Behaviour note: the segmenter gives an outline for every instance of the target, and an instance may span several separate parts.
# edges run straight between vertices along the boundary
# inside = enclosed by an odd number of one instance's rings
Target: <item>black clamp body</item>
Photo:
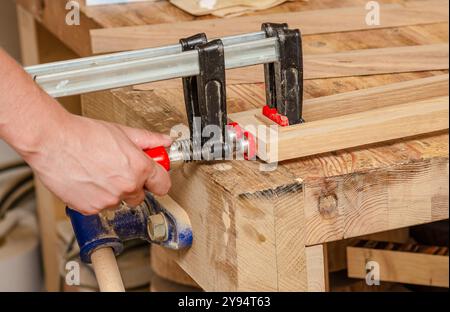
[[[204,151],[208,155],[213,155],[214,159],[220,159],[226,156],[226,131],[227,119],[224,47],[222,41],[218,39],[207,42],[206,35],[202,33],[185,39],[180,40],[183,51],[198,50],[200,75],[183,78],[183,84],[185,101],[191,135],[191,141],[193,145],[193,149],[200,148],[202,155],[202,159],[209,158],[205,157]],[[199,154],[194,152],[194,156]],[[220,133],[216,132],[220,129]]]
[[[263,23],[262,30],[266,33],[266,37],[277,37],[279,46],[279,61],[264,65],[267,105],[271,108],[276,108],[278,113],[287,117],[289,121],[289,125],[298,124],[303,122],[302,116],[303,96],[303,69],[302,46],[301,35],[299,30],[294,30],[288,29],[288,24]]]

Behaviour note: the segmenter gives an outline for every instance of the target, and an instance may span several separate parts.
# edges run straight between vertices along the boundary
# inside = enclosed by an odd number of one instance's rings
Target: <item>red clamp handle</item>
[[[170,171],[170,160],[169,155],[166,150],[165,147],[162,146],[154,148],[144,150],[145,153],[156,162],[162,166],[162,167],[168,171]]]

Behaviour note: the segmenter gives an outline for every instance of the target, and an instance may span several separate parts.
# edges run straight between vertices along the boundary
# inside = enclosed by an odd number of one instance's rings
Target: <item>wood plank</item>
[[[348,276],[354,278],[365,278],[367,273],[366,268],[366,263],[370,261],[374,261],[378,263],[381,282],[387,281],[430,286],[449,287],[449,260],[447,247],[423,246],[408,244],[401,245],[395,244],[382,244],[370,241],[361,241],[352,246],[347,247]]]
[[[384,107],[422,100],[432,97],[437,97],[449,95],[449,74],[444,74],[418,79],[414,79],[380,86],[376,87],[368,88],[326,96],[319,97],[306,100],[304,104],[304,117],[307,122],[351,114]]]
[[[267,157],[263,159],[269,162],[286,160],[313,155],[376,143],[448,129],[449,97],[445,96],[422,101],[386,107],[369,111],[309,122],[299,125],[295,125],[279,129],[277,137],[268,135],[268,141],[258,141],[258,144],[262,143],[263,152]],[[299,147],[296,142],[301,142]]]
[[[449,68],[449,48],[448,44],[433,44],[431,45],[424,45],[373,49],[357,50],[335,53],[331,53],[312,55],[304,55],[304,80],[368,75],[408,72],[431,70],[443,70]],[[227,85],[254,83],[264,82],[264,70],[262,65],[228,70],[226,73]],[[181,79],[172,79],[168,80],[139,85],[134,87],[135,90],[152,90],[160,88],[182,88],[182,83]]]
[[[260,109],[242,112],[229,115],[230,120],[237,122],[257,137],[258,143],[258,157],[268,162],[280,161],[300,157],[346,148],[399,138],[399,135],[412,135],[441,130],[448,128],[448,117],[444,114],[448,109],[448,74],[417,80],[361,90],[305,101],[304,108],[304,117],[307,122],[303,124],[286,127],[279,127],[273,122],[263,116]],[[427,130],[417,127],[409,132],[404,128],[395,126],[398,117],[406,122],[412,121],[415,113],[413,107],[417,108],[417,113],[426,113],[421,105],[430,102],[419,103],[430,97],[436,97],[429,107],[433,112],[428,116],[442,121],[433,125],[423,123]],[[347,131],[353,131],[357,128],[350,129],[355,121],[362,122],[356,127],[360,130],[367,128],[369,136],[364,133],[359,132],[353,135],[351,140],[346,140]],[[370,127],[388,127],[388,123],[395,127],[394,131],[387,130],[385,140],[381,136],[381,128],[373,134]],[[325,141],[318,140],[321,132],[320,127],[326,127],[322,134],[328,137]],[[292,142],[301,140],[303,148],[299,149]],[[408,115],[407,119],[402,119],[399,113]],[[406,108],[407,104],[401,104],[410,101],[411,109]],[[362,135],[358,144],[357,134]],[[377,115],[379,119],[377,126],[375,118]],[[328,142],[321,148],[321,142]],[[261,126],[268,129],[257,130]],[[338,141],[333,141],[333,136]],[[391,108],[396,105],[396,109]]]
[[[105,29],[94,29],[90,31],[92,48],[93,53],[101,53],[130,50],[174,44],[180,39],[198,33],[206,31],[210,38],[216,38],[230,35],[257,31],[263,22],[287,22],[291,28],[300,28],[303,35],[321,34],[328,33],[403,26],[444,22],[448,22],[448,1],[432,0],[426,2],[420,1],[411,1],[403,5],[395,4],[380,4],[380,13],[384,21],[378,25],[368,25],[365,21],[366,11],[365,6],[316,10],[278,14],[241,17],[217,20],[210,20],[153,25],[135,26]],[[322,21],[325,16],[328,22]]]

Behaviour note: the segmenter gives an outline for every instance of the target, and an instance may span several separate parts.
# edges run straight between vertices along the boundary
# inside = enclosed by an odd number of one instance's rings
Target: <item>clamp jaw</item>
[[[123,242],[134,239],[141,239],[151,243],[155,243],[170,249],[178,250],[186,248],[191,246],[193,237],[191,225],[188,217],[185,211],[181,208],[165,207],[159,204],[151,194],[147,192],[145,200],[142,204],[136,207],[130,207],[123,203],[120,207],[114,210],[104,211],[96,215],[85,216],[74,210],[66,207],[66,212],[71,221],[80,250],[80,257],[83,262],[87,263],[91,263],[91,254],[98,248],[111,247],[117,257],[123,250]]]
[[[289,30],[287,24],[264,23],[261,28],[265,33],[267,38],[274,37],[278,39],[279,55],[279,61],[274,63],[265,64],[264,67],[267,105],[263,109],[263,114],[281,126],[285,126],[297,124],[304,122],[302,117],[303,95],[303,71],[302,44],[301,35],[299,30]]]
[[[179,40],[183,51],[197,50],[198,54],[200,71],[199,75],[183,78],[183,87],[186,110],[190,129],[192,150],[195,160],[215,160],[228,159],[234,151],[242,151],[245,159],[255,158],[256,150],[254,139],[250,133],[244,131],[235,123],[227,124],[226,85],[224,45],[220,39],[209,41],[204,33]],[[217,128],[221,132],[217,136]]]

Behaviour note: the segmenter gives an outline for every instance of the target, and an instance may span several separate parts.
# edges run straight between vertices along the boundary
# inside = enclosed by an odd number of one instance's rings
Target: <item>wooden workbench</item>
[[[173,186],[170,196],[189,213],[194,230],[195,242],[188,252],[173,253],[155,248],[154,252],[174,260],[199,285],[206,290],[326,290],[326,249],[324,243],[448,218],[448,131],[416,137],[282,162],[273,172],[260,172],[260,163],[239,161],[203,165],[189,164],[172,174]],[[41,1],[17,0],[37,20],[79,55],[91,55],[90,29],[185,21],[190,21],[192,17],[164,2],[144,6],[140,4],[83,9],[81,27],[66,26],[59,15],[65,7],[55,1],[45,1],[45,7],[37,6]],[[167,133],[175,124],[186,123],[182,91],[174,88],[139,91],[131,87],[83,96],[83,115]],[[304,36],[304,52],[310,54],[337,52],[361,49],[448,42],[448,23]],[[305,98],[313,98],[445,73],[446,71],[392,74],[309,80],[305,82]],[[228,105],[230,113],[260,107],[265,103],[263,84],[243,84],[228,86]],[[275,12],[318,9],[363,4],[367,1],[352,0],[335,2],[325,0],[289,3],[271,10]]]

